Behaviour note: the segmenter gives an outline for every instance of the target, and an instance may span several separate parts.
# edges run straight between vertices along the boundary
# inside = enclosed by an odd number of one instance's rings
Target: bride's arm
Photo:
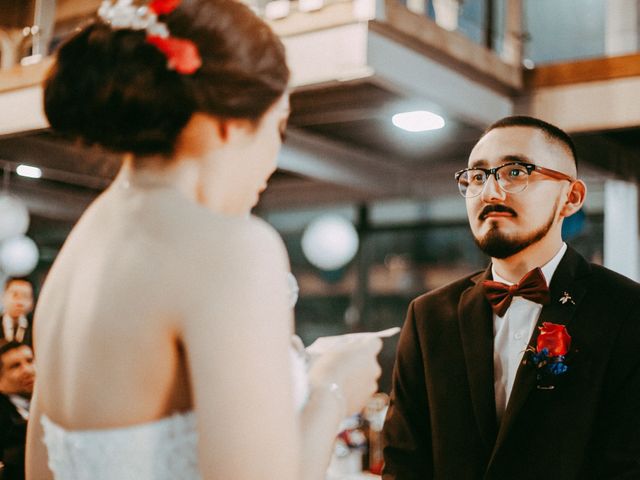
[[[292,314],[287,304],[286,255],[281,240],[268,226],[253,220],[242,231],[224,232],[230,239],[214,249],[214,256],[209,248],[201,252],[201,260],[193,269],[189,285],[195,287],[185,294],[184,302],[186,314],[178,332],[186,349],[199,431],[199,462],[204,480],[218,478],[252,480],[271,478],[282,480],[300,480],[300,447],[299,428],[293,405],[289,352],[292,329]]]
[[[376,359],[383,342],[378,338],[371,336],[331,348],[314,360],[309,372],[311,392],[309,399],[301,414],[302,444],[302,460],[305,480],[323,480],[330,460],[340,423],[346,416],[361,411],[366,402],[377,389],[377,380],[381,371]]]
[[[49,469],[47,463],[48,459],[46,447],[43,441],[44,435],[43,429],[40,422],[41,412],[38,400],[38,385],[36,380],[35,390],[32,399],[27,434],[25,466],[26,470],[26,480],[53,480],[53,474]]]
[[[344,419],[346,410],[343,400],[328,388],[315,388],[310,393],[309,399],[300,415],[302,435],[302,449],[301,456],[304,473],[304,480],[324,480],[326,471],[332,454],[336,437],[340,423]]]

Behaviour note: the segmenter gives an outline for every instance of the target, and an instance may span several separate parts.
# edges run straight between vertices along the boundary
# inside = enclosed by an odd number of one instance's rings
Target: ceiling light
[[[392,122],[396,127],[412,132],[417,132],[440,129],[444,127],[445,123],[444,119],[440,116],[431,112],[421,110],[419,111],[404,112],[393,115]]]
[[[32,178],[41,178],[42,172],[40,168],[35,167],[27,165],[21,164],[16,169],[16,173],[21,176]]]
[[[284,18],[288,16],[290,12],[290,0],[274,0],[267,3],[264,8],[264,15],[267,19],[272,20],[276,20]]]

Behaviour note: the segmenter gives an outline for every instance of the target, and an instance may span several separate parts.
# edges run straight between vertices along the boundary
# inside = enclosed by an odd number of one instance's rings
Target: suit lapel
[[[480,433],[489,450],[493,449],[497,433],[497,426],[494,387],[493,356],[493,330],[492,311],[484,295],[481,282],[490,277],[490,266],[486,271],[470,279],[476,283],[462,293],[458,308],[458,316],[472,403]]]
[[[586,291],[586,284],[578,280],[589,273],[590,269],[589,264],[579,254],[569,247],[554,274],[550,286],[550,303],[543,307],[535,328],[528,345],[535,347],[539,333],[539,327],[545,322],[559,324],[568,326],[574,315],[576,310]],[[536,387],[536,372],[533,366],[521,362],[517,372],[512,391],[499,429],[494,452],[494,456],[499,449],[516,420],[524,404],[532,390]],[[564,296],[565,302],[560,301]],[[572,330],[568,328],[570,335]]]

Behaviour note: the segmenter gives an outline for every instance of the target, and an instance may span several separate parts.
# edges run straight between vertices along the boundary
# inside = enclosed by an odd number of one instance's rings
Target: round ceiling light
[[[428,111],[420,110],[418,111],[413,111],[400,113],[393,115],[392,122],[395,126],[404,130],[412,132],[418,132],[441,129],[446,125],[443,117]]]

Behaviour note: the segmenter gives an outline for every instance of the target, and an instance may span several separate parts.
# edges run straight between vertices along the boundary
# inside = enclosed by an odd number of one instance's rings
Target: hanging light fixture
[[[14,196],[9,194],[10,163],[6,162],[3,169],[3,188],[0,194],[0,242],[8,238],[19,235],[24,235],[27,231],[29,224],[29,215],[28,210],[24,203]]]
[[[303,233],[301,242],[303,252],[310,263],[323,270],[330,271],[337,270],[350,262],[357,252],[359,243],[358,233],[352,223],[340,216],[328,214],[317,218],[309,224]]]
[[[0,245],[0,269],[10,276],[23,276],[27,275],[33,271],[37,264],[39,256],[39,252],[36,243],[30,238],[23,235],[18,235],[4,241]]]
[[[9,181],[11,170],[10,162],[5,162],[3,169],[3,188],[0,194],[0,269],[2,274],[10,276],[22,276],[30,274],[37,265],[39,254],[38,249],[34,241],[25,235],[29,226],[29,213],[25,204],[18,198],[9,194]]]

